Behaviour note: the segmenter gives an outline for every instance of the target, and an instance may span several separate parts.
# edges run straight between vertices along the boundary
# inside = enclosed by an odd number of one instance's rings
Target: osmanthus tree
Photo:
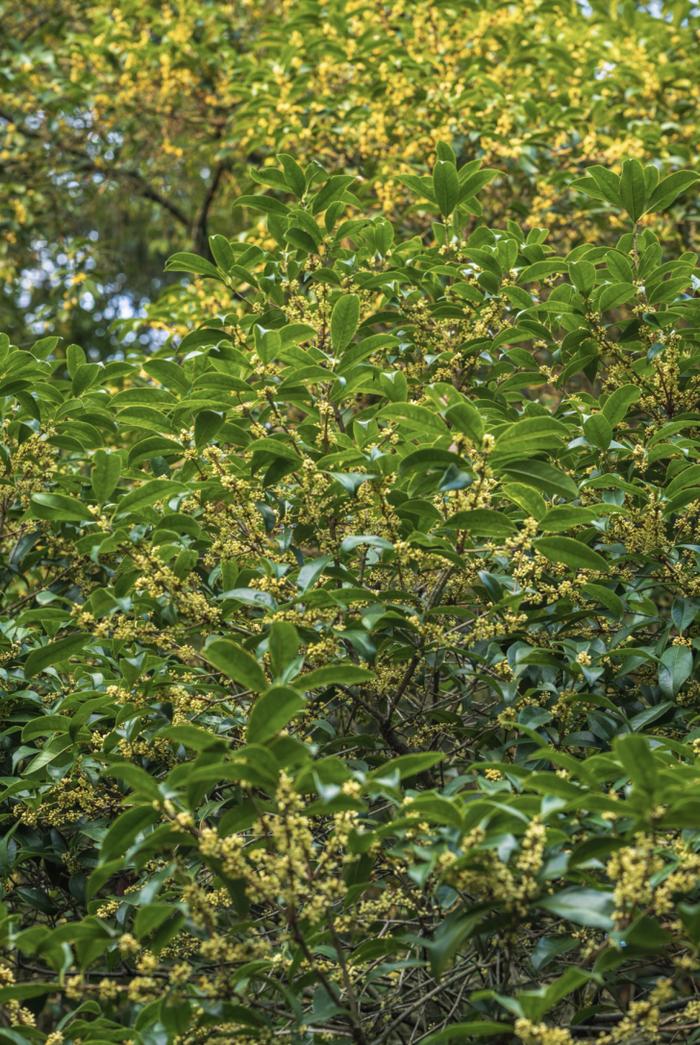
[[[542,1045],[700,1041],[700,728],[698,724],[699,304],[695,254],[667,254],[642,220],[692,193],[696,175],[625,162],[620,175],[592,166],[577,187],[627,226],[614,246],[585,242],[566,255],[548,246],[546,229],[483,225],[464,235],[484,174],[441,144],[434,170],[412,186],[435,216],[430,235],[405,238],[385,217],[366,217],[345,180],[282,156],[272,191],[239,200],[243,211],[266,215],[268,246],[213,236],[210,260],[181,253],[170,266],[203,272],[230,296],[230,312],[155,354],[98,363],[52,336],[25,350],[2,343],[2,751],[2,1043],[356,1042],[360,1045],[489,1041]]]
[[[25,347],[38,325],[75,341],[84,337],[96,355],[110,346],[109,321],[159,294],[164,256],[178,248],[206,254],[208,232],[230,225],[230,203],[250,186],[250,164],[289,151],[304,163],[315,157],[330,171],[356,174],[366,205],[415,226],[400,175],[425,172],[430,153],[441,138],[453,141],[460,159],[495,164],[505,175],[486,201],[489,216],[547,224],[555,241],[566,246],[590,224],[606,229],[599,210],[560,190],[582,164],[617,164],[625,155],[662,162],[670,169],[695,164],[698,140],[696,112],[699,65],[694,4],[559,0],[454,2],[348,0],[224,3],[214,0],[123,0],[119,3],[5,0],[2,11],[4,45],[0,84],[0,213],[3,328]],[[694,206],[678,223],[686,247],[692,246]]]

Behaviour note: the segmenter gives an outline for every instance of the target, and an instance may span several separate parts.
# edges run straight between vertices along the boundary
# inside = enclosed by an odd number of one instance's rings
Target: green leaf
[[[30,678],[55,664],[63,663],[71,657],[85,648],[90,636],[84,633],[76,633],[53,642],[31,652],[25,662],[25,675]]]
[[[291,190],[300,200],[306,189],[306,178],[301,168],[294,158],[288,154],[282,153],[277,156],[283,168],[285,179]]]
[[[151,806],[138,805],[128,809],[115,818],[103,839],[100,848],[100,859],[103,864],[120,854],[124,854],[138,834],[146,828],[154,824],[159,818],[159,812]]]
[[[622,305],[634,299],[636,295],[636,289],[632,283],[624,282],[618,282],[611,284],[607,284],[601,288],[601,293],[596,295],[597,299],[597,307],[600,312],[604,312]]]
[[[341,352],[350,344],[359,325],[360,307],[360,298],[355,294],[346,294],[337,299],[334,305],[331,316],[331,341],[334,351]]]
[[[263,743],[277,733],[305,706],[305,701],[301,693],[291,687],[278,685],[268,689],[256,700],[251,709],[248,719],[246,738],[249,743]]]
[[[108,499],[115,489],[121,474],[121,457],[115,453],[111,453],[98,448],[93,458],[93,466],[91,476],[91,484],[96,498],[102,504]]]
[[[0,988],[0,1002],[6,1002],[12,1000],[20,1001],[43,996],[52,993],[56,992],[56,984],[52,982],[33,981],[31,982],[20,983]],[[22,1042],[25,1045],[28,1039],[22,1036],[18,1035],[15,1039],[8,1038],[7,1040],[14,1040]]]
[[[460,182],[459,203],[472,199],[488,184],[501,173],[499,170],[491,168],[484,168],[478,170],[464,178],[461,175],[461,171],[458,172]]]
[[[228,238],[220,234],[215,234],[208,237],[209,248],[218,268],[227,273],[235,263],[235,257]]]
[[[221,428],[224,422],[224,415],[218,412],[209,410],[202,410],[197,415],[195,420],[194,431],[195,444],[198,449],[206,447]]]
[[[117,762],[109,765],[104,771],[105,775],[113,776],[124,781],[131,787],[135,794],[141,797],[155,801],[162,797],[156,780],[140,766],[132,763],[124,762]]]
[[[196,751],[205,751],[226,746],[226,740],[220,736],[204,728],[186,722],[178,725],[169,726],[159,730],[157,735]]]
[[[484,508],[458,512],[449,519],[447,525],[452,528],[463,529],[476,535],[500,538],[508,537],[517,531],[515,523],[504,513],[491,509]]]
[[[609,568],[606,560],[598,553],[580,541],[567,537],[554,537],[552,538],[542,538],[534,542],[535,549],[551,561],[568,565],[573,569],[579,569],[601,571],[605,571]]]
[[[324,666],[299,677],[295,678],[295,685],[305,691],[326,687],[332,685],[354,685],[374,679],[374,673],[351,664],[337,664]]]
[[[63,494],[42,492],[33,494],[31,499],[33,508],[33,514],[38,518],[50,521],[94,521],[94,517],[83,503],[76,499]]]
[[[373,771],[370,775],[371,780],[388,778],[396,774],[402,780],[415,776],[431,768],[445,758],[443,752],[417,752],[398,756]]]
[[[188,487],[183,483],[166,479],[153,479],[142,484],[123,496],[117,504],[116,517],[122,516],[128,513],[135,514],[150,506],[158,501],[168,499],[175,494],[188,492]]]
[[[379,412],[378,417],[396,419],[403,423],[406,428],[411,428],[419,432],[431,433],[435,435],[447,435],[447,429],[441,417],[426,407],[417,404],[399,402],[401,403],[393,403],[383,407]]]
[[[481,415],[475,406],[465,400],[452,406],[446,411],[445,416],[450,425],[469,437],[475,445],[480,446],[483,438],[484,430],[484,425]]]
[[[691,648],[683,644],[667,646],[660,658],[658,677],[660,688],[664,694],[673,697],[677,694],[687,680],[691,677],[693,670],[693,658]]]
[[[579,525],[588,525],[611,507],[605,504],[601,506],[580,506],[566,505],[556,506],[548,510],[539,520],[539,528],[546,532],[561,532]]]
[[[374,535],[368,535],[362,534],[345,538],[341,543],[341,552],[346,553],[350,552],[359,547],[366,546],[388,551],[393,548],[392,543],[385,538]]]
[[[475,910],[465,914],[457,913],[450,915],[440,923],[434,933],[433,938],[424,942],[425,948],[429,955],[431,967],[434,976],[440,977],[450,964],[464,943],[469,940],[485,917],[485,912],[481,910]]]
[[[635,786],[649,793],[653,793],[657,784],[658,774],[655,761],[646,738],[638,734],[631,733],[616,738],[613,744],[614,753],[626,770]]]
[[[700,942],[700,903],[692,904],[686,902],[678,903],[678,910],[685,929],[696,948]]]
[[[620,178],[619,189],[621,203],[633,221],[637,221],[645,212],[647,196],[644,168],[639,160],[633,159],[624,161]]]
[[[588,296],[595,285],[596,275],[596,268],[592,263],[584,260],[576,262],[569,262],[569,274],[574,285],[584,296]]]
[[[209,642],[202,653],[207,661],[234,681],[255,692],[261,692],[268,686],[262,669],[254,657],[246,650],[229,639],[220,638]]]
[[[0,1045],[27,1045],[27,1038],[26,1033],[20,1033],[8,1028],[0,1028]],[[12,990],[12,988],[2,988],[3,991],[7,991]]]
[[[673,944],[674,938],[672,934],[661,926],[657,918],[641,915],[633,921],[631,925],[620,935],[626,947],[631,947],[637,950],[649,952],[660,952]]]
[[[244,206],[260,212],[277,216],[286,216],[289,212],[289,207],[280,201],[268,195],[255,194],[253,195],[243,195],[235,200],[233,206],[235,207]]]
[[[189,252],[176,252],[167,259],[165,266],[166,271],[178,271],[211,277],[221,281],[221,276],[215,266],[205,259],[196,254]]]
[[[329,178],[314,197],[312,208],[314,214],[318,214],[330,208],[332,204],[342,199],[346,192],[355,180],[354,176],[337,174]]]
[[[462,829],[462,817],[459,810],[458,800],[449,800],[432,791],[420,793],[414,797],[411,803],[411,814],[419,814],[420,818],[432,823],[444,824]]]
[[[279,676],[291,662],[295,659],[300,643],[298,632],[294,625],[284,621],[276,621],[271,625],[268,641],[272,671],[275,676]]]
[[[568,435],[568,430],[564,424],[551,417],[540,416],[521,419],[510,425],[498,435],[493,453],[494,457],[520,455],[528,451],[534,453],[543,450],[559,448]]]
[[[315,582],[332,562],[332,557],[325,555],[306,562],[299,571],[297,579],[297,586],[301,594],[305,593]]]
[[[536,459],[508,462],[502,466],[501,471],[518,482],[532,487],[536,490],[548,495],[569,499],[575,498],[578,494],[578,488],[575,482],[570,477],[550,463]]]
[[[615,389],[606,400],[601,411],[613,427],[625,418],[631,405],[639,400],[641,396],[641,389],[634,385],[628,384]]]
[[[136,937],[140,940],[154,932],[157,928],[177,910],[172,903],[151,903],[139,908],[134,919],[134,928]]]
[[[596,199],[606,200],[616,206],[620,205],[620,180],[618,175],[599,164],[586,169],[585,177],[573,182],[573,187],[577,188]]]
[[[700,175],[694,171],[677,171],[661,180],[652,193],[648,203],[648,210],[652,212],[662,211],[672,205],[679,196],[700,180]]]
[[[578,888],[574,887],[559,892],[536,902],[536,906],[576,924],[610,931],[613,927],[612,916],[614,905],[613,893],[584,887]]]
[[[612,426],[603,413],[598,413],[590,416],[583,424],[583,430],[588,442],[602,450],[607,450],[612,439]]]
[[[224,330],[219,328],[212,327],[193,330],[182,338],[179,347],[183,352],[211,345],[215,345],[223,341],[232,341],[231,335]],[[181,373],[180,384],[174,376],[174,372],[170,369],[170,373],[173,377],[173,381],[181,392],[187,391],[187,384],[180,368],[173,364]],[[151,367],[161,363],[158,359],[148,363],[144,368],[147,372],[151,372]],[[159,373],[162,369],[159,365],[157,370],[153,371],[159,381],[163,381]]]
[[[595,977],[579,968],[571,967],[550,984],[534,990],[518,992],[516,999],[527,1018],[534,1020],[539,1019],[558,1004],[561,1000]]]
[[[523,509],[526,514],[536,520],[540,520],[545,516],[547,509],[545,501],[537,490],[522,483],[507,483],[502,487],[501,492],[505,497]]]
[[[144,363],[144,370],[161,384],[180,393],[187,393],[191,385],[185,375],[184,369],[176,363],[168,360],[154,359]],[[226,336],[224,331],[218,330],[212,330],[208,332],[211,336],[212,343],[216,343]],[[193,331],[194,335],[204,334],[204,331]],[[179,347],[186,347],[184,338]]]
[[[451,214],[458,202],[460,193],[460,183],[455,164],[445,160],[438,160],[433,169],[432,178],[433,190],[442,215],[446,217]]]
[[[599,603],[605,607],[618,617],[622,617],[625,612],[625,604],[619,596],[603,585],[589,582],[583,586],[582,591],[585,596]]]
[[[519,275],[519,282],[523,284],[534,282],[538,282],[550,276],[568,271],[566,263],[559,259],[552,258],[537,261],[523,269]]]

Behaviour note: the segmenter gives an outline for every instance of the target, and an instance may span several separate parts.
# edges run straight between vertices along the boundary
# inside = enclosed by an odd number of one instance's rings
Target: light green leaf
[[[94,521],[94,517],[83,503],[75,498],[57,493],[46,493],[40,492],[32,495],[33,514],[38,518],[50,521]]]
[[[305,691],[326,687],[332,685],[353,685],[368,681],[374,678],[375,673],[351,664],[333,664],[318,668],[295,679],[295,685]]]
[[[267,683],[262,669],[254,657],[242,647],[228,639],[220,638],[207,643],[203,652],[205,659],[215,667],[234,681],[255,692],[261,692],[266,688]]]
[[[435,165],[432,177],[434,193],[442,215],[446,217],[451,214],[458,202],[460,193],[460,183],[455,164],[445,160],[438,160]]]
[[[568,565],[573,569],[579,569],[601,571],[605,571],[609,568],[606,560],[597,552],[582,542],[570,537],[555,537],[551,538],[542,538],[534,542],[534,548],[551,561]]]
[[[360,308],[360,298],[355,294],[346,294],[337,299],[334,305],[331,316],[331,341],[334,351],[341,352],[351,343],[359,324]]]
[[[292,624],[284,621],[276,621],[271,625],[268,641],[272,671],[275,676],[280,675],[296,656],[300,642],[297,630]]]
[[[693,659],[692,650],[685,644],[667,646],[660,659],[658,676],[661,691],[670,696],[675,696],[691,675],[693,670]]]
[[[221,275],[213,264],[196,254],[189,252],[177,252],[168,258],[165,265],[166,271],[178,271],[211,277],[221,281]]]
[[[598,413],[590,416],[583,424],[583,430],[588,442],[600,449],[605,450],[609,447],[612,437],[612,428],[610,423],[603,413]]]
[[[613,893],[584,887],[578,888],[574,887],[562,891],[538,901],[536,906],[576,924],[610,931],[613,927],[612,916],[614,908]]]
[[[121,457],[115,453],[110,453],[99,448],[94,455],[91,477],[92,488],[96,498],[102,504],[110,497],[117,485],[121,472]]]
[[[475,406],[466,400],[453,405],[446,411],[445,416],[452,426],[470,438],[477,446],[481,446],[484,430],[484,425],[481,415]]]
[[[263,743],[280,731],[305,705],[305,701],[302,695],[297,690],[287,686],[273,686],[264,692],[254,703],[249,714],[246,737],[249,743]]]
[[[173,480],[163,479],[153,479],[142,484],[123,496],[117,504],[116,517],[122,516],[128,513],[135,514],[157,502],[171,497],[175,494],[188,492],[189,488],[184,484]]]
[[[447,526],[462,529],[479,536],[502,538],[512,535],[516,530],[516,525],[506,514],[495,510],[482,508],[458,512],[449,518]]]
[[[91,636],[84,633],[76,633],[57,640],[31,652],[25,662],[25,675],[29,678],[43,671],[48,667],[64,662],[77,653],[83,650]]]
[[[700,174],[694,171],[677,171],[662,179],[653,191],[649,200],[647,209],[652,212],[660,212],[671,206],[679,196],[700,180]]]
[[[619,187],[621,203],[635,223],[645,212],[647,196],[644,169],[640,161],[635,159],[624,161],[621,174]]]
[[[413,777],[424,772],[443,760],[445,756],[442,752],[429,751],[423,752],[410,753],[398,756],[374,770],[369,776],[372,780],[389,778],[395,774],[402,780]]]

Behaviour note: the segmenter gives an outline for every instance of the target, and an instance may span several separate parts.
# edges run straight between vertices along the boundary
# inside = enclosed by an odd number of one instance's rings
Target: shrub
[[[564,256],[548,246],[545,229],[466,227],[490,172],[458,164],[443,144],[432,174],[410,184],[436,216],[431,235],[402,238],[386,217],[363,217],[349,180],[282,156],[269,193],[242,198],[239,205],[267,216],[267,246],[212,236],[212,261],[175,254],[169,267],[220,280],[231,310],[155,354],[91,363],[81,348],[45,338],[28,351],[2,344],[4,581],[2,609],[4,884],[3,1042],[185,1042],[285,1041],[374,1043],[490,1040],[540,1045],[697,1039],[699,1003],[694,1000],[700,927],[698,649],[700,478],[697,450],[700,315],[693,254],[667,256],[644,216],[667,208],[696,178],[627,162],[620,175],[594,166],[577,186],[628,225],[615,246],[584,242]]]

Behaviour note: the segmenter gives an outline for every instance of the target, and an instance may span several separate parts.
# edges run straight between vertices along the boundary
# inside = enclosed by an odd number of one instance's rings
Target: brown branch
[[[25,137],[33,139],[79,161],[80,165],[76,170],[85,173],[97,173],[108,179],[121,180],[128,180],[137,187],[140,196],[158,204],[166,210],[182,225],[190,227],[190,219],[184,211],[149,183],[141,173],[133,169],[104,166],[94,160],[86,153],[77,147],[49,140],[38,131],[33,130],[7,112],[0,109],[0,118],[15,125]]]
[[[209,214],[219,188],[223,176],[228,169],[228,163],[219,163],[216,168],[212,179],[203,200],[193,228],[193,248],[195,252],[204,255],[208,254],[208,222]]]

